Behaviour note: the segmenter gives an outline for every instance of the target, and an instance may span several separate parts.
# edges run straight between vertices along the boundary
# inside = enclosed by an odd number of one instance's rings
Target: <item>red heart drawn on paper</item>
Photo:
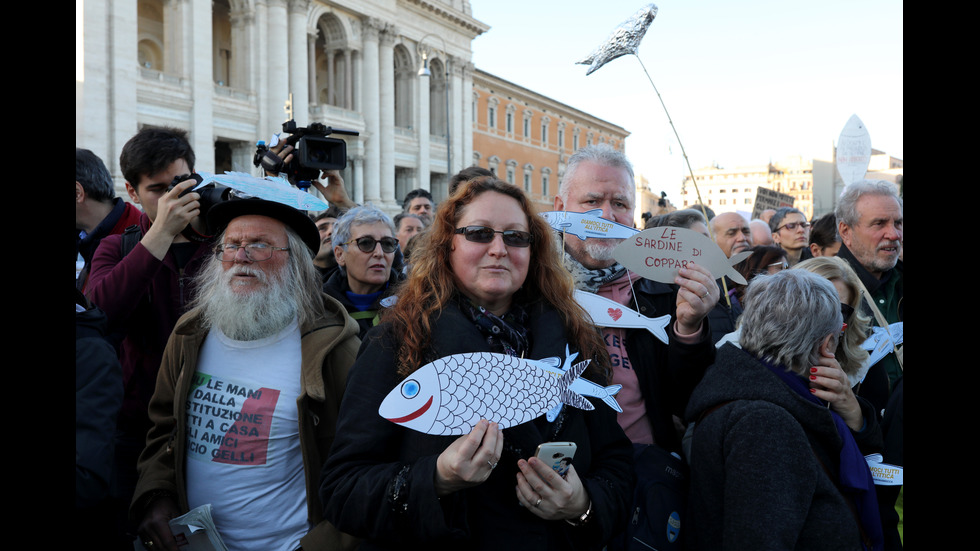
[[[608,313],[613,320],[617,321],[621,318],[623,314],[622,310],[617,308],[618,309],[609,308]]]

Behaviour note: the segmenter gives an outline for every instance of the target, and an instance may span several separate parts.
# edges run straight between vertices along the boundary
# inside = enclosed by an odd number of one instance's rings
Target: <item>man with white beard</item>
[[[226,201],[212,208],[207,219],[214,233],[220,233],[215,251],[197,277],[198,293],[190,311],[179,319],[165,351],[149,413],[153,424],[138,466],[140,477],[130,514],[140,522],[139,535],[147,549],[178,549],[166,522],[200,505],[211,504],[214,522],[229,549],[307,550],[340,548],[351,541],[323,519],[317,492],[320,470],[332,443],[336,419],[349,371],[359,346],[357,325],[338,302],[320,292],[320,278],[311,260],[321,244],[316,226],[304,213],[278,203],[256,199]]]

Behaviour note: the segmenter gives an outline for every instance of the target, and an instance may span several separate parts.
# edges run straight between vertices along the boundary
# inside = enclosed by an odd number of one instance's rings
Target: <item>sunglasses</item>
[[[467,227],[457,228],[454,233],[463,235],[466,240],[477,243],[486,244],[493,241],[495,234],[501,234],[504,244],[508,246],[515,247],[525,248],[529,246],[533,240],[533,236],[528,232],[516,230],[506,230],[502,231],[483,226],[465,226]]]
[[[380,243],[383,253],[389,254],[394,252],[399,241],[392,237],[384,237],[378,240],[370,236],[364,236],[362,237],[345,242],[343,245],[347,245],[353,242],[356,242],[358,249],[365,253],[373,253],[375,250],[378,243]]]

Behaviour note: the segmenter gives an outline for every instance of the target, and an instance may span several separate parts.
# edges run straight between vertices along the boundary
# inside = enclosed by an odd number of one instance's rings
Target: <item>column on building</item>
[[[237,89],[250,91],[254,90],[251,79],[250,63],[252,56],[253,41],[251,36],[254,29],[254,12],[236,3],[232,3],[230,15],[232,46],[232,57],[231,80],[229,85]]]
[[[395,99],[394,88],[395,84],[394,63],[394,43],[397,36],[394,26],[386,24],[384,29],[379,32],[379,101],[380,133],[379,137],[380,161],[380,179],[379,186],[381,205],[393,204],[397,202],[395,195]]]
[[[258,96],[265,99],[266,122],[267,128],[260,128],[260,135],[265,135],[264,132],[281,132],[281,125],[286,119],[283,109],[285,104],[289,97],[289,73],[288,52],[283,50],[282,45],[289,44],[289,35],[287,4],[286,0],[267,0],[267,13],[264,20],[266,29],[266,39],[262,53],[262,67],[266,84],[266,96]]]
[[[310,123],[309,110],[310,99],[309,92],[308,55],[309,48],[308,43],[310,34],[307,25],[310,0],[289,0],[288,9],[289,24],[288,39],[289,79],[288,84],[292,97],[293,117],[299,126],[306,126]]]
[[[463,100],[472,97],[474,65],[470,62],[466,62],[464,66],[462,85],[461,99],[459,105],[461,109],[462,128],[465,130],[462,133],[462,157],[458,160],[458,165],[461,169],[471,165],[471,159],[473,159],[473,119],[475,114],[472,111],[472,102]]]
[[[183,33],[184,56],[191,71],[189,77],[191,96],[190,119],[189,123],[191,144],[197,155],[197,162],[195,168],[214,171],[214,80],[212,35],[213,29],[211,0],[191,0],[184,11],[187,32]]]
[[[373,202],[380,203],[381,155],[380,151],[381,129],[379,102],[380,95],[379,35],[384,23],[374,18],[362,19],[363,48],[361,97],[360,106],[365,120],[364,153],[364,178],[363,195],[359,203]]]
[[[451,125],[451,143],[447,144],[451,152],[449,157],[451,164],[448,168],[446,184],[448,193],[448,179],[462,168],[461,162],[466,162],[463,156],[463,135],[472,135],[472,125],[468,128],[463,126],[463,116],[457,116],[446,122]],[[450,84],[451,96],[450,100],[452,112],[458,112],[462,110],[456,106],[464,105],[463,84],[465,69],[465,63],[460,57],[450,56],[451,78]]]

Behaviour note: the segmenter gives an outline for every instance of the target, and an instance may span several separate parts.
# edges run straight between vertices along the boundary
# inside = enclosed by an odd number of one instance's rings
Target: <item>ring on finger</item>
[[[534,505],[534,507],[538,507],[543,500],[543,498],[538,498]]]
[[[496,465],[497,467],[498,462],[492,462],[489,460],[487,460],[488,465],[489,465],[491,470],[495,469]]]

